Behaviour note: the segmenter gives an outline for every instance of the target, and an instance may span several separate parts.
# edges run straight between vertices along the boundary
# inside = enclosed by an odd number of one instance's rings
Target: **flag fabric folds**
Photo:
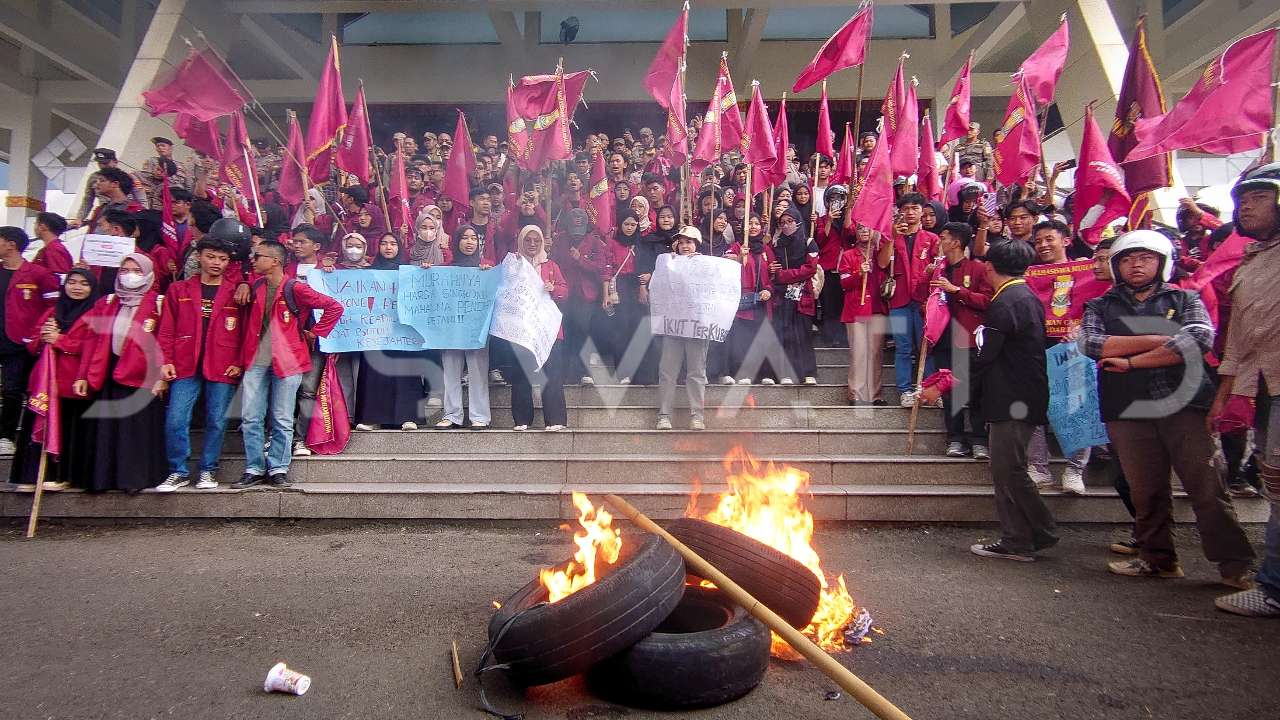
[[[191,117],[200,121],[207,122],[242,108],[246,103],[245,99],[223,73],[221,60],[209,58],[212,51],[197,51],[193,49],[184,61],[180,63],[164,84],[142,93],[145,107],[153,117],[172,112]]]
[[[885,136],[889,145],[891,169],[895,175],[908,176],[915,172],[918,164],[919,142],[919,113],[914,84],[907,81],[905,77],[905,56],[900,59],[897,71],[882,104],[881,112],[884,120]]]
[[[1112,221],[1126,215],[1132,203],[1125,186],[1124,174],[1114,160],[1094,117],[1092,105],[1086,107],[1082,141],[1075,178],[1077,230],[1090,246],[1096,246],[1100,240],[1102,230]]]
[[[882,129],[876,145],[871,155],[867,168],[867,172],[850,210],[852,221],[878,231],[886,241],[892,239],[894,206],[893,174],[890,168],[886,138],[886,131]]]
[[[606,170],[605,155],[604,151],[596,151],[593,160],[588,193],[588,202],[585,208],[593,225],[602,236],[607,234],[615,227],[616,221],[615,217],[617,201],[610,185]]]
[[[216,119],[206,121],[202,121],[190,115],[180,114],[175,118],[174,125],[175,132],[182,141],[193,150],[218,161],[222,160],[222,142]]]
[[[305,152],[302,135],[296,113],[289,111],[289,126],[285,157],[282,160],[281,172],[277,190],[283,200],[292,205],[297,205],[303,202],[305,198],[306,179],[304,175],[305,170],[301,163],[305,162]]]
[[[47,454],[56,456],[61,454],[61,445],[59,400],[57,396],[56,367],[56,355],[51,345],[44,344],[31,374],[27,406],[35,416],[31,437],[33,442],[41,444]]]
[[[313,182],[320,183],[328,181],[330,176],[330,166],[348,119],[342,84],[338,48],[336,37],[331,37],[331,44],[312,107],[306,137],[306,147],[308,151],[306,162],[309,176]]]
[[[928,296],[924,310],[924,323],[923,336],[930,347],[936,346],[946,329],[951,319],[946,293],[939,287],[933,287]],[[945,263],[940,262],[931,274],[930,281],[940,278],[945,267]]]
[[[166,173],[162,180],[161,197],[162,201],[161,216],[161,229],[162,241],[177,256],[181,256],[181,252],[175,220],[173,214],[173,205],[170,193],[170,184],[169,177]]]
[[[476,162],[474,149],[464,113],[459,110],[454,136],[454,145],[446,164],[445,172],[440,194],[451,199],[455,205],[470,208],[469,195],[471,178],[475,174]],[[514,136],[509,146],[514,151]]]
[[[756,192],[764,188],[770,176],[777,159],[777,149],[774,143],[773,129],[770,124],[767,108],[762,97],[759,82],[752,81],[752,99],[747,113],[746,128],[740,140],[744,161],[753,167],[752,185]]]
[[[955,84],[945,112],[943,130],[940,141],[944,143],[967,136],[971,119],[971,70],[973,57],[971,53],[961,70]]]
[[[834,134],[831,128],[828,97],[825,82],[822,89],[818,115],[818,123],[816,145],[817,152],[829,158],[835,158]]]
[[[1022,63],[1018,72],[1024,77],[1031,98],[1037,107],[1043,108],[1052,103],[1056,86],[1066,61],[1069,50],[1069,29],[1064,15],[1062,21],[1057,29],[1039,48]]]
[[[688,6],[686,2],[677,22],[672,26],[658,51],[645,76],[645,87],[658,104],[665,109],[671,109],[671,91],[674,84],[679,80],[681,65],[685,54],[687,38]]]
[[[790,144],[788,123],[786,115],[786,99],[784,94],[779,106],[772,132],[772,141],[776,156],[772,163],[763,163],[756,165],[753,171],[753,186],[764,188],[767,185],[778,185],[785,182],[788,171],[787,152]]]
[[[1207,65],[1192,88],[1168,113],[1157,117],[1137,119],[1134,130],[1135,144],[1123,161],[1130,163],[1174,150],[1187,149],[1214,154],[1231,154],[1262,147],[1265,132],[1274,126],[1273,98],[1275,94],[1271,86],[1274,75],[1273,58],[1277,29],[1273,28],[1238,40]]]
[[[859,65],[864,62],[874,20],[873,5],[869,2],[864,2],[851,18],[830,38],[821,47],[811,62],[802,71],[793,85],[793,92],[800,92],[840,70]]]
[[[742,120],[728,67],[726,54],[722,54],[716,83],[693,154],[693,166],[696,170],[719,161],[725,149],[740,145],[743,129]]]
[[[1014,91],[1011,97],[1000,129],[1003,133],[1002,139],[994,148],[995,173],[998,181],[1006,185],[1022,184],[1032,176],[1038,166],[1040,157],[1038,125],[1025,82],[1025,76],[1015,79]]]
[[[667,109],[667,134],[668,142],[667,159],[673,164],[683,164],[689,153],[689,138],[683,80],[678,72],[671,87]]]
[[[330,354],[326,360],[325,367],[318,386],[311,419],[306,435],[306,446],[313,452],[319,455],[332,455],[342,453],[350,439],[351,429],[346,399],[340,383],[337,365],[338,354]]]
[[[362,184],[367,186],[371,182],[370,153],[372,142],[370,124],[366,110],[367,106],[363,84],[360,84],[348,115],[347,126],[343,132],[335,158],[337,166],[343,171],[356,176]]]
[[[574,156],[570,127],[574,112],[582,96],[590,72],[582,71],[566,75],[558,70],[554,75],[525,76],[508,91],[508,117],[522,121],[525,144],[517,148],[512,146],[518,165],[523,169],[532,171],[540,169],[549,161],[569,159]]]
[[[260,202],[254,191],[254,186],[250,181],[251,176],[256,172],[249,154],[250,143],[243,117],[239,111],[232,112],[223,161],[221,165],[221,180],[230,184],[245,198],[250,202],[250,208],[260,207]]]
[[[931,121],[927,112],[922,119],[920,130],[920,142],[918,166],[916,172],[917,180],[916,184],[917,190],[930,200],[939,201],[943,200],[943,189],[937,166],[937,158]]]
[[[1140,119],[1158,117],[1167,112],[1163,90],[1146,42],[1144,20],[1140,18],[1136,28],[1120,93],[1117,99],[1116,111],[1107,142],[1111,156],[1115,161],[1123,163],[1125,186],[1130,195],[1172,185],[1169,153],[1160,153],[1143,160],[1126,162],[1127,156],[1136,143],[1134,132],[1135,124]]]
[[[396,234],[400,241],[403,255],[412,235],[414,220],[411,209],[410,194],[407,182],[406,164],[402,147],[398,142],[396,151],[393,156],[390,170],[389,187],[390,198],[388,210],[390,216],[388,220],[390,230]]]
[[[854,182],[856,171],[854,141],[850,123],[846,123],[842,145],[834,167],[830,182],[834,184],[845,184]]]

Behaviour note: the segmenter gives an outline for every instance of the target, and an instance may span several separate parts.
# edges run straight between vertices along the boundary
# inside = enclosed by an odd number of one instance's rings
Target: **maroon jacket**
[[[178,380],[195,376],[197,359],[202,356],[201,377],[209,381],[236,384],[239,378],[227,376],[229,367],[240,367],[245,311],[233,301],[236,285],[225,280],[218,286],[207,331],[202,338],[202,290],[199,276],[171,284],[164,300],[163,314],[160,321],[159,342],[164,364],[173,364]]]
[[[987,264],[981,260],[965,259],[956,264],[947,266],[943,271],[948,280],[961,289],[957,292],[948,294],[948,307],[953,322],[958,323],[965,331],[959,333],[956,328],[952,328],[951,343],[953,348],[968,348],[975,347],[973,332],[981,325],[994,292],[988,281]]]
[[[588,302],[599,302],[602,285],[601,278],[608,260],[608,247],[596,232],[592,231],[574,243],[575,239],[564,233],[558,233],[553,248],[555,259],[563,274],[571,294]],[[578,248],[579,256],[576,260],[569,253],[570,246]]]
[[[65,274],[71,270],[74,263],[69,251],[63,242],[59,239],[55,239],[42,247],[33,260],[35,264],[43,266],[52,273]]]
[[[86,321],[87,313],[75,321],[67,332],[61,334],[52,347],[55,352],[58,397],[79,399],[72,389],[74,382],[81,377],[81,368],[83,360],[83,353],[92,334]],[[29,352],[38,356],[45,344],[38,335],[27,344]],[[37,327],[42,327],[54,314],[54,308],[50,308],[39,319]]]
[[[39,318],[55,303],[59,289],[58,280],[45,266],[25,261],[14,272],[4,299],[4,317],[5,333],[12,342],[24,345],[39,334]]]
[[[241,345],[240,367],[247,369],[252,366],[264,322],[268,322],[271,335],[272,368],[276,376],[285,377],[310,371],[312,366],[309,344],[302,336],[301,319],[293,316],[283,292],[287,277],[276,290],[274,298],[266,298],[267,283],[255,283],[246,319],[244,339]],[[300,282],[295,282],[294,296],[300,313],[310,313],[314,310],[322,310],[322,316],[309,330],[318,337],[328,336],[343,314],[343,308],[338,302]]]
[[[137,388],[150,388],[160,377],[161,355],[156,336],[162,311],[160,294],[153,289],[143,296],[135,314],[112,376],[121,385]],[[121,307],[115,294],[111,294],[99,299],[91,310],[82,317],[90,326],[92,337],[86,344],[79,378],[88,380],[90,387],[97,392],[105,385],[106,374],[112,351],[112,330],[116,316]]]
[[[938,254],[939,236],[922,229],[917,232],[912,252],[908,254],[905,237],[894,234],[893,276],[896,282],[895,291],[889,302],[890,309],[902,308],[912,302],[925,302],[928,294],[928,266]]]

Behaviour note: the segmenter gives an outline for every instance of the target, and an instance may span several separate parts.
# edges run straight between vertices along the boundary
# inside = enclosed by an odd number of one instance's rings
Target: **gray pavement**
[[[457,638],[468,671],[479,655],[492,600],[501,600],[544,566],[569,556],[568,535],[551,524],[447,524],[284,522],[105,523],[49,521],[35,541],[23,541],[18,523],[0,524],[0,601],[7,611],[1,647],[0,717],[17,719],[290,718],[480,718],[473,681],[455,691],[449,671],[448,641]],[[844,572],[855,598],[870,608],[884,634],[840,659],[914,718],[1015,719],[1277,718],[1280,714],[1280,688],[1274,674],[1280,623],[1231,617],[1213,609],[1215,573],[1195,548],[1193,529],[1179,528],[1188,578],[1180,581],[1131,580],[1105,573],[1106,544],[1123,529],[1108,526],[1066,527],[1062,544],[1034,565],[979,559],[966,552],[968,544],[992,533],[992,527],[820,526],[817,542],[828,570]],[[806,663],[774,662],[760,688],[737,703],[687,716],[734,720],[871,717],[850,698],[824,699],[832,684]],[[525,692],[497,688],[504,707],[525,712],[528,720],[677,717],[617,707],[588,695],[578,680]],[[280,659],[312,676],[312,690],[304,697],[263,694],[260,684],[268,668]],[[1260,544],[1260,526],[1249,533]]]

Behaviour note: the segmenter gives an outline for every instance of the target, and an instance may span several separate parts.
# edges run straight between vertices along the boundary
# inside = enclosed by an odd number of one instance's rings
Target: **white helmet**
[[[1173,274],[1173,262],[1175,250],[1169,238],[1157,231],[1144,229],[1139,229],[1122,234],[1112,245],[1109,259],[1113,277],[1117,283],[1120,282],[1119,259],[1125,253],[1136,250],[1146,250],[1160,255],[1162,259],[1160,274],[1163,282],[1169,282]]]

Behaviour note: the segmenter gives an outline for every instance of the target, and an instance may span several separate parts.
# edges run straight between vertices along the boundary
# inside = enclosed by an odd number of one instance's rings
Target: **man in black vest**
[[[1214,328],[1199,295],[1168,284],[1173,272],[1174,255],[1171,240],[1156,231],[1136,230],[1115,241],[1109,260],[1116,285],[1103,296],[1087,303],[1079,340],[1080,351],[1099,362],[1099,394],[1101,415],[1130,486],[1136,511],[1135,536],[1140,546],[1138,558],[1109,563],[1110,572],[1131,577],[1183,578],[1173,539],[1171,471],[1176,471],[1191,501],[1206,558],[1218,565],[1222,584],[1241,589],[1251,588],[1250,571],[1255,555],[1236,518],[1223,481],[1212,464],[1215,447],[1206,428],[1206,415],[1214,396],[1214,386],[1202,358],[1213,346]]]

